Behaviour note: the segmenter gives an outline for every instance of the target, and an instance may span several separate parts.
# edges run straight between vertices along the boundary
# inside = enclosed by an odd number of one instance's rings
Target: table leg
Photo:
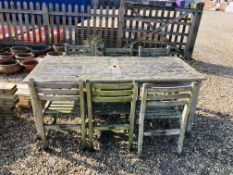
[[[198,98],[200,90],[201,85],[201,81],[197,81],[199,82],[196,82],[196,88],[195,88],[196,90],[193,96],[191,106],[190,113],[188,121],[188,123],[186,131],[189,132],[191,131],[193,122],[194,120],[194,115],[198,101]]]

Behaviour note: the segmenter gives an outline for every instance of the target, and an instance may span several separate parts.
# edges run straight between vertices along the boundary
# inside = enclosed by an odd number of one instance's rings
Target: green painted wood
[[[107,91],[105,90],[103,91],[99,89],[95,90],[93,90],[92,93],[93,96],[104,96],[106,97],[111,96],[109,97],[118,96],[125,96],[132,95],[133,93],[133,91],[132,90],[128,90],[112,91]]]
[[[100,97],[94,96],[96,97],[92,97],[92,101],[95,102],[130,102],[132,98],[131,96],[124,96],[110,97]]]
[[[132,89],[133,87],[133,85],[129,83],[120,83],[116,84],[118,83],[113,84],[103,83],[105,84],[98,83],[94,83],[92,86],[92,88],[96,89],[109,90],[123,90]]]

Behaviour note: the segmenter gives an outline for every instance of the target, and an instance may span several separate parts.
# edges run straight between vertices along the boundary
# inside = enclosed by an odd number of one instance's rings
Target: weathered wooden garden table
[[[194,113],[196,108],[201,81],[206,78],[201,74],[199,73],[189,65],[177,57],[158,57],[154,58],[126,57],[76,57],[78,56],[51,57],[47,56],[25,79],[24,82],[28,83],[31,78],[32,78],[36,81],[44,82],[49,81],[77,81],[81,80],[98,81],[102,81],[106,82],[111,81],[128,81],[133,80],[139,83],[152,82],[196,82],[197,90],[193,99],[192,106],[190,113],[189,123],[187,128],[190,132],[192,124]]]

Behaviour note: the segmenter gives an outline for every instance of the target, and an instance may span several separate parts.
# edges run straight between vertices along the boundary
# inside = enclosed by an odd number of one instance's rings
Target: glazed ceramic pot
[[[5,74],[14,74],[22,70],[24,68],[15,60],[7,60],[9,61],[2,62],[0,65],[0,73]]]
[[[20,53],[15,55],[16,60],[21,61],[27,59],[35,58],[35,55],[32,53]]]
[[[39,62],[35,59],[31,58],[32,59],[26,59],[20,62],[20,65],[24,67],[25,67],[25,69],[29,72],[30,72],[35,68],[38,63]]]
[[[48,52],[52,51],[52,48],[49,46],[35,46],[31,47],[31,49],[32,53],[36,56],[42,55],[46,55]]]
[[[64,44],[62,43],[58,43],[53,45],[53,49],[57,52],[64,52],[65,51]]]
[[[30,52],[30,48],[25,46],[14,46],[10,48],[11,53],[14,55],[21,53],[29,53]]]
[[[55,51],[51,52],[48,52],[47,55],[50,56],[62,56],[63,54],[63,52],[60,52]]]
[[[15,56],[14,58],[14,55],[7,53],[0,53],[0,63],[3,62],[10,60],[14,60]]]

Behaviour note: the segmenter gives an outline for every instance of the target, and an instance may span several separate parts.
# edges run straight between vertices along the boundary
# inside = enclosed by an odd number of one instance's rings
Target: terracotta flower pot
[[[47,55],[50,56],[62,56],[64,54],[62,52],[58,52],[54,51],[52,52],[48,52]]]
[[[46,55],[48,52],[52,51],[52,48],[49,46],[35,46],[31,47],[31,49],[32,53],[36,56],[42,55]]]
[[[35,55],[32,53],[19,53],[21,54],[16,54],[15,56],[16,60],[21,61],[27,59],[35,58]]]
[[[58,43],[53,45],[53,49],[57,52],[64,52],[65,51],[64,44],[62,43]]]
[[[30,52],[30,48],[25,46],[14,46],[10,48],[12,54],[15,55],[21,53],[29,53]]]
[[[20,62],[21,67],[22,66],[26,68],[25,69],[29,72],[30,72],[35,68],[38,63],[38,61],[34,59],[26,59]]]
[[[24,68],[15,60],[10,60],[6,61],[0,64],[0,73],[5,74],[13,74],[18,72],[22,70]]]
[[[0,53],[0,63],[3,62],[10,60],[14,60],[15,56],[14,58],[14,55],[7,53]]]

